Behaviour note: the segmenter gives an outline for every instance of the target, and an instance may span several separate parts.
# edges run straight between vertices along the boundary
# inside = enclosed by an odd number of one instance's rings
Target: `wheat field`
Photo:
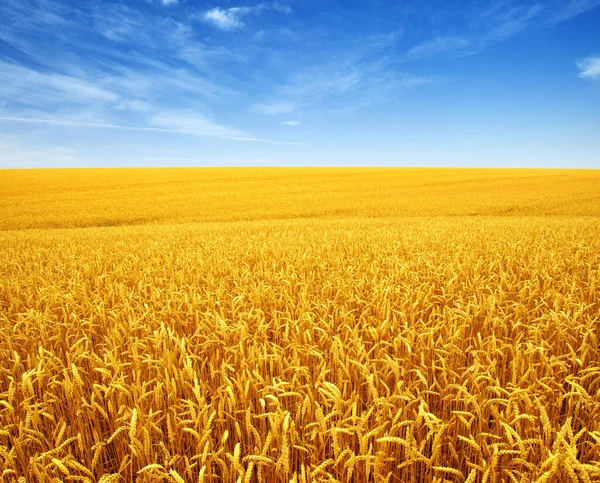
[[[599,482],[600,473],[600,170],[276,169],[133,169],[129,170],[0,170],[0,479],[4,482],[390,482]]]

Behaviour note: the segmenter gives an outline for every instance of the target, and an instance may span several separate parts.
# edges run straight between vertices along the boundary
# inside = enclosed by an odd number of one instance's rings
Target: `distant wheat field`
[[[0,481],[7,482],[360,482],[600,482],[600,170],[328,169],[113,169],[109,170],[0,170]]]

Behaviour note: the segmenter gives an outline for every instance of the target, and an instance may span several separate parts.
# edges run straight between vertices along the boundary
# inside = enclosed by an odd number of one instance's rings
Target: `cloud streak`
[[[600,80],[600,56],[593,56],[576,62],[577,66],[580,70],[579,75],[580,78],[590,80]]]
[[[455,16],[470,27],[459,36],[453,35],[441,35],[417,44],[406,52],[403,57],[403,62],[439,57],[459,57],[479,53],[491,45],[505,40],[521,33],[532,27],[548,27],[565,21],[600,6],[600,0],[553,0],[546,2],[524,3],[513,0],[508,0],[500,2],[484,2],[473,4],[466,3],[464,10]]]
[[[599,6],[600,6],[600,0],[569,0],[565,2],[560,2],[563,4],[552,13],[549,19],[549,23],[559,23],[586,12]]]
[[[285,145],[305,145],[305,143],[276,141],[252,137],[237,136],[229,135],[212,131],[204,131],[188,129],[183,129],[159,127],[132,126],[112,124],[99,123],[53,119],[45,119],[25,118],[5,116],[0,116],[0,121],[28,123],[78,127],[96,129],[105,129],[123,131],[152,132],[156,132],[180,134],[187,134],[201,136],[208,136],[237,141]]]
[[[41,72],[13,63],[0,61],[0,97],[8,99],[18,99],[20,103],[28,103],[40,106],[61,103],[88,102],[116,102],[121,96],[84,78],[78,78],[53,72]]]
[[[289,15],[292,11],[290,7],[276,3],[262,3],[253,7],[240,7],[222,8],[216,7],[209,10],[204,13],[201,18],[206,22],[221,30],[229,31],[243,28],[245,24],[242,20],[246,17],[252,14],[257,14],[269,10]]]
[[[330,64],[321,64],[307,68],[290,77],[286,83],[280,86],[268,101],[255,104],[251,110],[256,113],[274,117],[293,114],[299,111],[305,112],[337,106],[354,107],[367,103],[389,102],[391,97],[402,91],[420,86],[429,85],[443,81],[429,76],[414,75],[404,72],[398,72],[396,66],[401,61],[383,54],[381,56],[350,58],[343,59]]]
[[[453,54],[455,55],[460,52],[467,52],[470,44],[468,40],[460,37],[437,37],[437,38],[424,42],[410,49],[405,56],[405,60],[410,61],[446,54]]]

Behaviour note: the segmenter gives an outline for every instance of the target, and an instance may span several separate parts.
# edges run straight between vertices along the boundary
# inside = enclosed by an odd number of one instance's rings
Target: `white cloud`
[[[56,73],[43,73],[12,63],[0,61],[0,98],[9,99],[18,99],[20,103],[41,106],[57,104],[96,103],[115,102],[119,99],[119,95],[84,78],[78,78]]]
[[[178,132],[194,133],[234,139],[248,137],[244,133],[211,122],[193,111],[187,110],[181,111],[161,111],[154,114],[149,118],[149,123],[160,128],[172,130]]]
[[[417,76],[412,75],[404,73],[396,75],[388,84],[394,86],[399,89],[408,89],[420,86],[427,85],[441,85],[447,82],[447,79],[443,77]]]
[[[82,108],[87,110],[114,109],[118,111],[143,112],[150,112],[167,93],[182,94],[194,94],[205,99],[217,99],[234,93],[210,81],[182,69],[173,68],[159,62],[143,71],[136,70],[106,61],[105,66],[112,70],[110,74],[96,71],[92,65],[88,70],[86,65],[72,66],[65,64],[60,66],[63,73],[51,72],[42,72],[11,62],[5,62],[0,59],[0,99],[13,103],[17,100],[19,104],[42,110]]]
[[[305,145],[304,143],[275,141],[248,136],[228,128],[211,123],[199,117],[179,117],[174,113],[160,113],[151,117],[150,121],[158,127],[137,126],[77,121],[62,119],[28,118],[5,116],[0,116],[0,122],[11,122],[73,127],[96,129],[104,129],[122,131],[157,132],[215,137],[228,140],[261,143],[287,145]]]
[[[248,13],[249,9],[247,8],[237,8],[221,9],[217,7],[206,12],[203,17],[205,21],[212,24],[218,28],[224,30],[232,30],[240,28],[244,25],[240,19]]]
[[[432,40],[419,44],[408,51],[405,56],[406,60],[414,60],[431,57],[436,55],[445,54],[453,54],[466,51],[469,46],[469,41],[463,38],[457,37],[439,37]]]
[[[296,97],[320,98],[324,96],[343,94],[352,90],[359,86],[364,79],[368,67],[364,70],[359,66],[334,66],[327,69],[313,69],[298,76],[294,80],[294,84],[290,85],[285,88],[285,93],[290,96]]]
[[[580,70],[579,77],[585,79],[596,80],[600,80],[600,56],[592,56],[577,62],[577,66]]]
[[[481,48],[488,43],[499,42],[515,35],[540,22],[549,13],[550,5],[542,5],[538,3],[531,5],[516,5],[509,2],[494,2],[487,10],[482,13],[480,18],[481,26],[485,29],[480,38]]]
[[[140,131],[186,133],[197,134],[206,134],[205,132],[201,132],[177,129],[154,127],[132,126],[113,124],[90,122],[75,121],[63,119],[28,118],[5,116],[0,117],[0,121],[51,125],[62,126],[67,126],[88,128],[105,129],[123,131]]]
[[[390,59],[384,58],[376,60],[365,60],[338,62],[331,65],[321,65],[306,70],[290,78],[290,82],[279,90],[285,99],[291,100],[303,107],[340,102],[351,102],[358,98],[374,100],[381,97],[386,98],[393,92],[425,84],[430,84],[435,81],[429,77],[414,76],[404,73],[389,71]],[[285,102],[281,102],[279,106],[286,106]],[[287,112],[278,112],[279,115]]]
[[[278,12],[286,14],[291,14],[292,10],[290,6],[280,4],[276,2],[269,5],[271,6],[269,7]]]
[[[275,2],[273,3],[262,3],[253,7],[233,7],[224,9],[217,7],[207,11],[202,15],[202,19],[207,22],[222,30],[233,30],[242,28],[244,25],[242,19],[250,14],[257,14],[266,10],[270,10],[281,13],[290,14],[293,10],[288,6]]]
[[[300,122],[296,121],[285,121],[280,124],[291,126],[296,126],[300,125]]]
[[[405,54],[403,61],[410,61],[442,55],[449,56],[462,56],[474,54],[482,51],[490,45],[503,41],[520,33],[532,27],[538,27],[556,24],[567,20],[599,6],[600,0],[550,0],[543,2],[520,2],[512,0],[505,1],[475,2],[466,2],[464,10],[458,14],[469,26],[460,36],[439,36],[414,47]]]
[[[11,30],[16,31],[26,29],[36,29],[44,31],[48,29],[55,30],[60,36],[62,28],[64,30],[73,20],[68,18],[72,8],[63,2],[58,2],[51,0],[39,0],[35,3],[21,0],[3,0],[0,4],[0,27],[10,27]]]
[[[167,6],[177,4],[179,0],[162,0],[163,5]]]
[[[550,23],[559,23],[586,12],[587,11],[597,7],[600,5],[600,0],[569,0],[565,2],[561,2],[559,6],[550,18]]]
[[[186,111],[166,111],[157,113],[149,118],[150,125],[158,126],[157,130],[169,131],[189,134],[211,136],[228,140],[254,142],[271,144],[294,145],[304,145],[304,143],[274,141],[270,140],[253,137],[243,132],[213,123],[193,111]],[[145,129],[150,130],[153,128],[146,128]]]
[[[256,113],[271,116],[295,117],[299,111],[308,112],[326,106],[330,109],[340,106],[355,108],[360,105],[388,103],[401,91],[423,85],[441,83],[442,79],[425,76],[417,76],[397,71],[395,67],[401,60],[388,53],[387,42],[378,42],[374,48],[371,44],[365,49],[356,48],[347,53],[341,52],[332,63],[328,58],[302,69],[292,70],[283,83],[268,93],[269,97],[253,105],[251,110]]]

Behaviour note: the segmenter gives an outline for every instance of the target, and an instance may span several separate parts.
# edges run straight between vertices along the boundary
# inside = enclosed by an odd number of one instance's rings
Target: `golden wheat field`
[[[0,473],[2,482],[402,482],[600,482],[600,171],[552,170],[303,169],[133,169],[129,170],[0,170]]]

